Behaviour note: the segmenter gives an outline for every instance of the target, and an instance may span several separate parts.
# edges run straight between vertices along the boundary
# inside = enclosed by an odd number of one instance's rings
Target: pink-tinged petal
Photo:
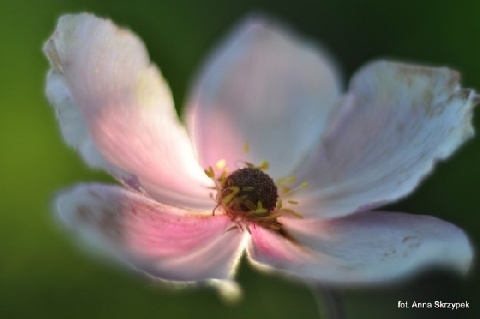
[[[252,229],[252,241],[247,249],[250,259],[263,268],[281,270],[291,275],[318,280],[326,283],[352,285],[383,283],[404,278],[428,267],[449,267],[465,272],[470,266],[473,254],[472,247],[463,231],[452,224],[445,222],[433,217],[387,212],[364,212],[340,218],[327,220],[282,220],[291,236],[295,239],[296,243],[287,240],[267,230],[258,227]]]
[[[228,217],[223,215],[207,216],[160,204],[141,195],[119,187],[96,184],[84,184],[60,194],[56,200],[56,208],[63,223],[70,229],[77,232],[85,241],[104,252],[112,254],[136,268],[160,279],[171,281],[183,281],[194,282],[212,279],[227,280],[231,277],[242,252],[242,233],[234,230],[227,231],[232,225]]]
[[[357,210],[363,210],[396,200],[409,194],[432,169],[437,161],[447,158],[463,143],[474,134],[471,122],[472,108],[478,102],[473,90],[462,89],[459,83],[460,77],[458,73],[446,68],[433,68],[386,62],[375,62],[362,68],[352,79],[347,96],[342,99],[329,120],[329,125],[321,142],[313,148],[312,155],[299,170],[297,176],[299,180],[308,182],[310,186],[303,194],[309,194],[301,200],[302,206],[298,209],[306,216],[319,217],[344,215]]]
[[[270,161],[270,174],[275,177],[280,177],[290,173],[306,155],[317,140],[325,125],[327,114],[339,94],[340,86],[334,67],[324,53],[318,48],[274,23],[257,18],[250,18],[234,30],[223,44],[216,50],[199,75],[188,104],[187,113],[187,124],[195,144],[200,162],[205,166],[214,166],[219,160],[224,159],[231,170],[239,167],[239,162],[246,161],[258,164],[264,160]],[[244,146],[247,142],[250,151],[245,152]]]
[[[108,162],[98,150],[92,139],[80,109],[76,106],[64,77],[60,74],[50,70],[47,75],[46,93],[50,103],[55,109],[57,117],[60,123],[62,134],[67,144],[78,151],[84,160],[90,167],[95,168],[103,169],[116,177],[120,180],[128,180],[135,177]]]
[[[142,187],[155,197],[163,202],[188,207],[206,207],[211,206],[207,187],[211,182],[204,174],[195,157],[191,143],[175,112],[171,95],[167,85],[156,67],[151,64],[146,51],[140,40],[129,31],[116,27],[112,22],[94,17],[88,14],[62,16],[59,21],[56,29],[51,38],[46,42],[44,50],[51,64],[51,70],[47,80],[47,94],[57,109],[66,111],[74,116],[60,116],[61,124],[67,143],[77,147],[79,143],[92,143],[92,153],[101,152],[101,156],[113,165],[135,176]],[[87,161],[98,154],[88,155],[84,150],[79,149]]]

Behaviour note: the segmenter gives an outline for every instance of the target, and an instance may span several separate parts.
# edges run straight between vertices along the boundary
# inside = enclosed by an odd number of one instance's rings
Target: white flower
[[[65,15],[43,48],[52,66],[47,77],[47,96],[56,110],[66,142],[77,150],[91,167],[105,169],[126,187],[84,183],[59,195],[55,204],[63,222],[86,240],[100,246],[142,271],[169,282],[195,282],[210,281],[230,283],[241,254],[244,250],[252,264],[302,278],[336,284],[372,284],[398,279],[426,266],[451,266],[465,271],[472,260],[472,248],[462,229],[433,217],[370,210],[408,195],[432,169],[436,161],[447,158],[466,140],[472,136],[471,111],[477,99],[474,91],[460,88],[458,73],[447,68],[433,68],[381,61],[368,64],[355,74],[344,95],[337,72],[322,51],[275,24],[258,18],[249,20],[237,28],[215,52],[200,74],[186,108],[186,130],[175,113],[171,94],[159,71],[151,62],[141,41],[130,32],[89,14]]]

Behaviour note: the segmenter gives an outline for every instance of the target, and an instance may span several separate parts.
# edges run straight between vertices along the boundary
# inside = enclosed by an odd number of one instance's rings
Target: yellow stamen
[[[282,212],[287,213],[292,215],[298,218],[302,218],[304,217],[300,214],[291,209],[289,209],[285,208],[280,211]]]
[[[258,201],[257,204],[257,209],[254,211],[257,213],[264,213],[268,212],[267,209],[263,208],[263,205],[261,201]]]
[[[223,170],[226,166],[226,160],[224,159],[219,159],[221,160],[217,161],[216,166],[217,169],[219,170]]]
[[[269,162],[267,161],[263,161],[255,168],[262,170],[267,170],[269,167]]]
[[[225,185],[228,175],[228,170],[226,169],[224,169],[221,174],[219,178],[218,179],[218,180],[223,188],[224,184]]]
[[[248,143],[244,143],[243,147],[243,151],[246,153],[248,153],[250,148]]]
[[[282,188],[283,194],[286,195],[291,194],[296,191],[302,188],[305,188],[309,186],[308,183],[304,182],[305,183],[302,183],[296,187],[292,189],[288,188],[290,187],[282,186]]]
[[[276,203],[276,209],[279,210],[282,208],[283,204],[282,200],[280,199],[278,199]]]
[[[259,218],[260,216],[264,214],[264,212],[257,212],[256,210],[252,210],[247,212],[244,214],[248,217],[255,216],[255,218]]]
[[[266,170],[269,169],[269,162],[265,160],[258,165],[254,165],[253,163],[248,162],[244,162],[245,166],[248,168],[254,168],[262,170]]]
[[[247,208],[251,211],[255,211],[257,208],[257,206],[249,200],[246,200],[245,203],[244,203]]]
[[[279,185],[287,183],[291,183],[296,181],[296,177],[294,176],[290,176],[286,177],[281,177],[277,179],[276,184]]]
[[[268,220],[275,219],[281,216],[281,213],[277,213],[270,215],[262,218],[262,220]]]
[[[204,172],[208,177],[213,179],[215,174],[214,175],[214,171],[212,167],[210,166],[209,168],[205,169],[204,168]]]
[[[288,186],[280,186],[282,190],[282,193],[284,194],[288,194],[292,191],[291,190]]]
[[[247,162],[245,162],[246,167],[249,168],[255,168],[255,165],[251,163]]]
[[[272,224],[268,226],[270,227],[269,228],[276,231],[280,231],[281,229],[281,224]]]
[[[240,188],[238,187],[229,187],[229,190],[231,190],[231,193],[230,193],[222,199],[222,204],[224,205],[228,205],[233,199],[240,191]]]

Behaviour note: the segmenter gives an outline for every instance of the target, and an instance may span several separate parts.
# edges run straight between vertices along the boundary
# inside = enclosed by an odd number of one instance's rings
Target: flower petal
[[[460,88],[458,73],[446,68],[429,68],[389,62],[375,62],[361,69],[352,79],[348,93],[331,117],[325,135],[298,173],[299,180],[310,183],[310,194],[302,201],[303,207],[298,209],[307,216],[341,216],[355,211],[378,206],[398,199],[409,194],[426,175],[431,172],[436,161],[447,158],[474,133],[471,122],[472,108],[477,102],[474,91]]]
[[[308,278],[313,278],[327,283],[344,284],[372,284],[401,279],[429,266],[453,267],[463,272],[469,268],[473,253],[470,243],[462,230],[451,224],[433,217],[387,212],[364,212],[341,218],[326,220],[291,220],[283,221],[291,235],[298,243],[293,243],[269,231],[258,227],[252,229],[253,240],[247,250],[249,257],[261,265],[281,270],[293,275]]]
[[[206,207],[211,206],[206,187],[211,182],[204,174],[197,162],[190,141],[175,112],[171,95],[169,89],[158,71],[150,62],[144,46],[137,37],[128,31],[119,28],[109,21],[97,18],[88,14],[62,16],[59,21],[55,32],[45,45],[44,50],[51,64],[51,70],[47,80],[47,95],[59,112],[67,112],[73,116],[59,116],[65,138],[69,144],[77,147],[89,163],[92,157],[103,157],[115,166],[135,176],[144,188],[163,202],[190,207]],[[83,144],[92,144],[91,154],[82,148]],[[103,164],[98,166],[110,169]],[[74,131],[68,128],[75,127]]]
[[[134,178],[133,176],[110,163],[101,154],[96,147],[89,132],[80,109],[76,106],[72,96],[63,76],[60,74],[51,70],[47,75],[46,93],[50,103],[55,109],[57,117],[60,123],[63,136],[67,144],[78,151],[84,160],[90,167],[103,169],[122,181]]]
[[[298,164],[317,140],[324,127],[327,113],[339,94],[340,88],[339,81],[332,63],[321,50],[276,24],[256,18],[248,20],[239,26],[215,52],[201,72],[188,105],[187,124],[195,144],[201,164],[205,166],[214,166],[219,160],[224,159],[231,170],[237,168],[238,161],[247,161],[257,164],[264,160],[270,161],[270,174],[276,178],[290,173]],[[246,142],[249,147],[248,153],[243,149]]]
[[[242,234],[236,231],[227,231],[231,225],[229,218],[223,215],[215,216],[204,216],[157,203],[141,195],[119,187],[96,184],[84,184],[62,193],[56,200],[56,205],[60,218],[70,229],[78,232],[82,239],[107,252],[113,254],[136,268],[161,279],[171,281],[200,281],[212,279],[226,280],[230,278],[239,259],[243,248],[241,244]]]

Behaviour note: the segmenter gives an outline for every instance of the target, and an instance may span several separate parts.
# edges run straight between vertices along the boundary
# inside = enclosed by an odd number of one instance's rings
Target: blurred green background
[[[75,1],[44,1],[2,0],[0,6],[0,301],[0,318],[318,318],[315,302],[309,290],[303,285],[253,270],[244,260],[237,277],[244,290],[244,299],[235,306],[224,305],[214,290],[202,289],[171,291],[92,258],[76,247],[69,236],[58,228],[51,214],[51,199],[57,190],[81,181],[111,181],[106,174],[88,169],[74,152],[63,144],[54,115],[44,96],[44,82],[48,64],[41,52],[42,44],[53,30],[56,20],[62,13],[88,11],[111,18],[120,25],[128,26],[144,40],[154,61],[159,65],[170,84],[177,104],[181,107],[191,78],[209,50],[232,26],[249,12],[260,11],[277,17],[305,36],[325,45],[341,64],[347,79],[359,66],[372,59],[379,57],[450,66],[462,72],[464,86],[480,89],[480,21],[480,1],[345,1],[151,1],[141,0]],[[346,290],[340,291],[349,318],[479,318],[480,280],[476,264],[470,275],[464,279],[448,272],[438,271],[425,273],[406,283],[386,288]],[[476,248],[480,242],[480,136],[467,143],[451,160],[441,164],[413,195],[388,209],[435,215],[465,228]],[[398,301],[470,301],[470,311],[396,309]],[[474,123],[480,131],[480,113]]]

